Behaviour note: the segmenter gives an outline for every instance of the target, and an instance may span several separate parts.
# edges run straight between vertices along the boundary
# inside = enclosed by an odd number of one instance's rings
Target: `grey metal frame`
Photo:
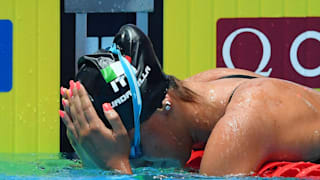
[[[86,54],[94,53],[97,49],[101,48],[105,48],[111,45],[113,37],[102,37],[102,47],[98,47],[99,39],[95,37],[87,37],[87,13],[113,13],[136,12],[136,23],[139,28],[146,34],[148,34],[148,12],[152,12],[154,9],[154,0],[65,0],[65,13],[76,13],[75,30],[75,71],[77,74],[77,62],[80,57]]]
[[[152,12],[154,8],[154,0],[65,0],[65,12],[68,13],[105,13],[109,12],[113,13],[120,12]]]

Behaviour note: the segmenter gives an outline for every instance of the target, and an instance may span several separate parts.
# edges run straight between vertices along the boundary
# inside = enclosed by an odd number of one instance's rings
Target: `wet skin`
[[[188,160],[192,147],[204,148],[205,152],[201,164],[200,173],[209,175],[246,174],[256,171],[265,163],[269,161],[310,161],[320,159],[320,93],[309,88],[287,81],[270,78],[265,78],[248,71],[233,69],[215,69],[192,76],[184,81],[184,85],[198,94],[196,103],[183,102],[178,98],[173,90],[169,90],[163,104],[168,100],[172,103],[171,111],[158,110],[145,122],[141,126],[141,141],[145,159],[151,160],[166,159],[176,159],[183,165]],[[223,79],[218,78],[232,74],[241,74],[262,77],[254,79],[243,79],[239,78]],[[111,162],[111,166],[98,166],[102,168],[112,168],[121,170],[125,173],[131,173],[127,170],[131,166],[127,164],[122,166],[117,165],[113,167]],[[88,152],[89,147],[78,140],[83,138],[80,133],[74,140],[84,152]],[[80,113],[67,112],[66,116],[71,118],[70,122],[75,122]],[[87,153],[90,158],[96,161],[105,157],[96,153]],[[79,102],[75,102],[65,95],[65,100],[70,107]],[[83,135],[94,138],[98,135],[91,132],[89,127],[88,133]],[[132,140],[133,129],[128,132],[128,138]],[[234,89],[236,89],[230,103],[228,100]],[[103,151],[102,147],[96,151]],[[120,162],[127,162],[121,158]],[[119,142],[114,142],[114,147]],[[97,132],[102,133],[105,129]],[[126,154],[120,157],[127,157]],[[127,146],[123,145],[119,148]]]

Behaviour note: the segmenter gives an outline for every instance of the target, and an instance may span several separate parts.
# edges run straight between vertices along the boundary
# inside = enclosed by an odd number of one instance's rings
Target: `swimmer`
[[[275,161],[315,161],[320,159],[320,93],[307,87],[291,82],[274,78],[269,78],[244,70],[219,68],[200,73],[184,80],[179,80],[172,76],[165,75],[161,70],[150,41],[140,30],[133,25],[124,25],[114,39],[115,46],[106,52],[94,55],[84,56],[79,66],[80,70],[76,82],[70,81],[70,89],[61,88],[63,99],[64,111],[60,111],[60,115],[67,128],[69,139],[82,160],[103,169],[112,169],[131,174],[130,157],[143,159],[151,161],[164,160],[175,160],[183,166],[189,158],[192,149],[203,149],[204,153],[199,172],[202,174],[218,176],[237,174],[247,175],[258,170],[265,163]],[[111,75],[103,76],[101,72],[121,61],[123,69],[116,78],[108,79]],[[121,79],[125,74],[127,81],[120,83]],[[117,83],[115,87],[111,82]],[[148,65],[150,70],[146,71]]]

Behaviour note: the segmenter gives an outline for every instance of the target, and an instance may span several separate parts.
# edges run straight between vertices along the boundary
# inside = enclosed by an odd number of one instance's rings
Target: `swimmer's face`
[[[156,111],[150,118],[141,125],[141,143],[142,147],[143,155],[142,159],[153,162],[154,163],[158,163],[162,161],[172,161],[181,159],[177,156],[177,152],[179,149],[177,146],[177,141],[174,137],[173,133],[173,129],[169,128],[171,123],[163,119],[162,112]],[[133,137],[133,130],[131,130],[130,133]]]
[[[180,118],[172,115],[173,111],[157,110],[148,120],[141,124],[141,142],[143,154],[143,159],[154,162],[164,161],[169,162],[178,162],[182,165],[187,161],[190,153],[185,151],[192,148],[185,146],[189,144],[186,140],[183,127],[177,118]],[[134,130],[131,130],[129,133],[132,139]]]

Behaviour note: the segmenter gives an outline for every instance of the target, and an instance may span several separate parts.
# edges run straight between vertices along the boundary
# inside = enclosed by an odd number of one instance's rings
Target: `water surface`
[[[76,159],[67,159],[72,154],[0,154],[0,179],[55,179],[59,180],[66,179],[81,179],[85,180],[92,179],[136,179],[141,180],[145,179],[149,180],[154,179],[241,179],[257,179],[256,177],[209,177],[190,172],[180,168],[168,168],[146,167],[133,168],[133,175],[122,175],[114,171],[107,171],[95,169],[86,169],[81,167],[81,162]],[[262,179],[264,178],[257,178]]]

